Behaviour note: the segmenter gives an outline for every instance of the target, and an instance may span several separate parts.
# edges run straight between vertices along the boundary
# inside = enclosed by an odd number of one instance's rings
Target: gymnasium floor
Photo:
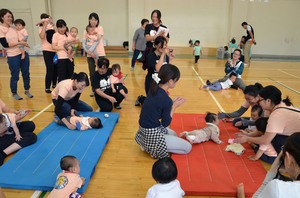
[[[156,182],[152,179],[151,172],[152,165],[156,161],[140,150],[134,139],[138,126],[139,113],[142,107],[135,107],[134,103],[138,95],[144,94],[144,78],[147,73],[141,69],[141,63],[137,64],[134,71],[130,71],[130,66],[131,58],[111,56],[108,55],[111,65],[118,62],[121,66],[124,76],[128,74],[126,81],[126,86],[129,91],[129,102],[125,101],[121,104],[123,110],[113,110],[116,112],[120,112],[121,116],[97,166],[96,170],[83,197],[91,198],[98,197],[108,198],[133,197],[145,197],[147,190]],[[220,111],[230,112],[239,108],[244,100],[242,90],[224,90],[216,92],[208,92],[204,90],[199,91],[198,87],[208,79],[212,80],[220,78],[224,76],[224,68],[225,60],[207,59],[199,59],[199,66],[193,66],[193,59],[176,58],[173,62],[181,70],[181,78],[174,90],[169,91],[172,98],[179,96],[183,96],[187,98],[187,102],[181,107],[177,109],[176,113],[206,113],[207,111],[216,112]],[[18,86],[18,94],[25,99],[18,101],[14,100],[11,94],[9,86],[10,74],[5,58],[0,58],[0,96],[7,106],[17,109],[31,109],[34,111],[25,118],[34,121],[36,125],[36,134],[40,131],[52,121],[53,112],[54,108],[52,104],[51,95],[44,92],[44,85],[45,67],[42,57],[31,57],[30,73],[31,77],[31,87],[30,91],[35,97],[31,99],[25,97],[21,74]],[[292,62],[252,61],[251,66],[245,68],[242,77],[244,81],[247,85],[259,82],[264,85],[273,85],[279,88],[282,92],[284,97],[289,96],[295,106],[300,107],[300,62]],[[29,190],[9,189],[2,189],[8,198],[31,197],[41,197],[39,192]],[[94,98],[89,97],[92,88],[88,87],[83,93],[80,99],[91,105],[95,111],[98,108]],[[76,57],[75,62],[75,72],[83,71],[88,73],[88,66],[84,57]],[[267,170],[270,165],[263,164]],[[249,111],[244,115],[249,116]]]

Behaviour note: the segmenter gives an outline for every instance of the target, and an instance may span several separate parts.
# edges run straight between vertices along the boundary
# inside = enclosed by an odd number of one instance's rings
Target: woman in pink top
[[[91,13],[89,16],[89,25],[92,26],[93,30],[96,32],[97,32],[99,39],[100,37],[100,42],[95,42],[93,46],[88,49],[87,49],[85,44],[87,39],[87,34],[86,29],[84,32],[82,44],[83,44],[83,49],[86,51],[87,55],[87,60],[89,68],[90,80],[91,84],[93,81],[93,77],[96,70],[96,65],[94,59],[96,56],[92,51],[96,50],[100,59],[105,57],[105,52],[103,42],[103,35],[104,35],[102,26],[99,26],[99,18],[98,14],[94,13]],[[93,97],[94,95],[94,91],[92,87],[92,89],[93,93],[89,96]]]
[[[264,88],[259,92],[259,104],[263,109],[263,110],[271,112],[269,118],[265,134],[261,137],[249,137],[244,135],[240,135],[240,138],[236,139],[234,143],[243,143],[247,141],[262,145],[267,145],[271,142],[278,154],[281,150],[281,147],[285,144],[286,138],[291,135],[300,130],[300,109],[293,107],[288,97],[282,101],[282,94],[280,90],[274,86],[268,86]]]
[[[52,81],[52,88],[55,88],[57,81],[57,65],[53,63],[53,59],[55,55],[56,54],[54,49],[52,49],[51,42],[50,44],[47,40],[47,36],[46,34],[48,22],[45,20],[39,27],[39,36],[41,41],[42,49],[43,56],[46,67],[45,86],[45,92],[47,93],[51,93],[50,87]],[[42,19],[48,19],[49,17],[49,15],[44,13],[39,17]]]
[[[56,50],[57,51],[58,59],[57,67],[58,77],[58,82],[62,81],[62,80],[71,78],[74,71],[74,60],[72,63],[69,59],[69,57],[67,51],[64,46],[67,41],[67,37],[66,33],[67,27],[65,20],[60,19],[56,21],[57,32],[53,35],[52,42],[52,49]]]
[[[12,12],[6,9],[0,9],[0,22],[2,23],[0,26],[0,42],[5,49],[6,47],[7,55],[7,62],[9,66],[11,73],[10,86],[13,97],[17,100],[24,99],[17,94],[17,85],[19,78],[19,73],[21,69],[24,84],[25,94],[30,98],[34,97],[29,93],[30,83],[30,78],[29,67],[30,63],[28,53],[25,53],[25,58],[21,60],[21,51],[18,46],[23,45],[29,47],[27,42],[17,40],[19,39],[18,34],[16,29],[10,26],[14,22],[14,18]]]

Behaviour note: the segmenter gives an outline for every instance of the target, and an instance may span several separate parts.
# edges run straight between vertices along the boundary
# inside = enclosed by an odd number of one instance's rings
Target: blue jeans
[[[91,106],[84,102],[80,100],[78,100],[77,107],[75,109],[74,114],[77,116],[81,115],[76,111],[93,111],[93,108]],[[64,117],[70,116],[71,110],[71,101],[66,101],[62,104],[61,108]],[[52,99],[54,105],[56,105],[57,100],[56,99]]]
[[[30,81],[29,64],[30,66],[29,56],[27,52],[25,52],[25,57],[22,61],[21,56],[21,54],[13,57],[7,57],[7,63],[8,63],[11,74],[10,83],[11,92],[13,93],[17,93],[17,85],[19,78],[19,73],[21,69],[23,80],[24,88],[25,90],[29,90],[30,86]]]
[[[134,53],[133,54],[131,67],[134,67],[135,65],[135,61],[136,63],[137,58],[140,53],[144,53],[144,51],[138,50],[134,50]]]
[[[216,83],[212,85],[204,85],[204,88],[210,87],[208,88],[211,90],[217,91],[222,89],[222,87],[220,83]]]
[[[250,120],[250,117],[239,117],[240,118],[235,118],[233,121],[233,125],[234,127],[236,123],[243,120],[241,119],[243,118],[245,120]],[[239,126],[236,128],[244,130],[245,129],[249,127],[247,126],[245,126],[241,125],[243,126]]]

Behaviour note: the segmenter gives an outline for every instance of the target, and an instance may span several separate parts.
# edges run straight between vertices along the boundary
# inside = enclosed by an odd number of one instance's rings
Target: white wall
[[[300,52],[300,28],[299,24],[300,14],[299,10],[300,6],[300,0],[269,0],[268,4],[260,0],[254,0],[253,3],[248,0],[144,0],[50,0],[52,15],[55,20],[60,18],[64,19],[69,27],[76,26],[79,30],[79,38],[82,38],[83,31],[88,23],[88,15],[92,12],[98,13],[100,20],[100,24],[104,29],[104,38],[108,40],[108,44],[120,46],[125,41],[131,41],[135,30],[140,27],[140,22],[142,18],[146,18],[151,21],[150,17],[152,10],[157,9],[161,10],[163,23],[170,29],[170,46],[187,46],[190,38],[200,40],[203,47],[217,47],[225,45],[234,36],[238,41],[241,36],[246,34],[244,29],[240,26],[241,22],[246,21],[253,26],[257,43],[253,48],[253,54],[286,55],[299,56]],[[37,29],[34,25],[39,19],[39,15],[44,12],[48,12],[48,0],[0,0],[1,7],[10,9],[14,13],[15,18],[22,17],[26,18],[27,28],[30,34],[29,43],[32,45],[39,43]]]

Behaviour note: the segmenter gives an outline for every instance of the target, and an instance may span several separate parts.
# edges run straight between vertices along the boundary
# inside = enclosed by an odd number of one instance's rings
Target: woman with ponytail
[[[168,95],[168,90],[174,88],[180,77],[180,73],[179,69],[175,66],[170,64],[164,64],[160,69],[158,74],[156,73],[152,75],[153,79],[148,95],[143,105],[140,116],[139,123],[139,129],[137,133],[135,138],[136,142],[140,145],[142,150],[150,154],[152,157],[162,159],[160,158],[169,157],[168,152],[180,154],[186,154],[190,152],[191,148],[191,144],[188,142],[180,138],[178,138],[176,133],[167,127],[170,125],[175,109],[179,107],[185,103],[186,99],[181,97],[178,97],[172,100]]]
[[[75,116],[73,115],[79,116],[79,113],[76,111],[93,111],[92,107],[87,104],[79,99],[81,94],[86,86],[89,86],[89,80],[87,74],[83,72],[77,73],[79,74],[74,73],[72,78],[64,80],[58,83],[56,87],[52,92],[52,99],[53,103],[55,106],[55,113],[66,126],[70,129],[75,130],[76,126],[73,125],[68,122],[65,117],[70,116]]]
[[[283,100],[282,99],[282,94],[280,90],[274,86],[270,85],[262,89],[259,93],[259,100],[258,102],[264,111],[269,111],[270,114],[266,130],[264,136],[258,137],[249,137],[239,134],[240,138],[235,140],[236,143],[251,142],[258,144],[268,145],[271,142],[278,154],[281,150],[281,148],[285,143],[287,137],[300,130],[300,109],[293,107],[289,97]]]

